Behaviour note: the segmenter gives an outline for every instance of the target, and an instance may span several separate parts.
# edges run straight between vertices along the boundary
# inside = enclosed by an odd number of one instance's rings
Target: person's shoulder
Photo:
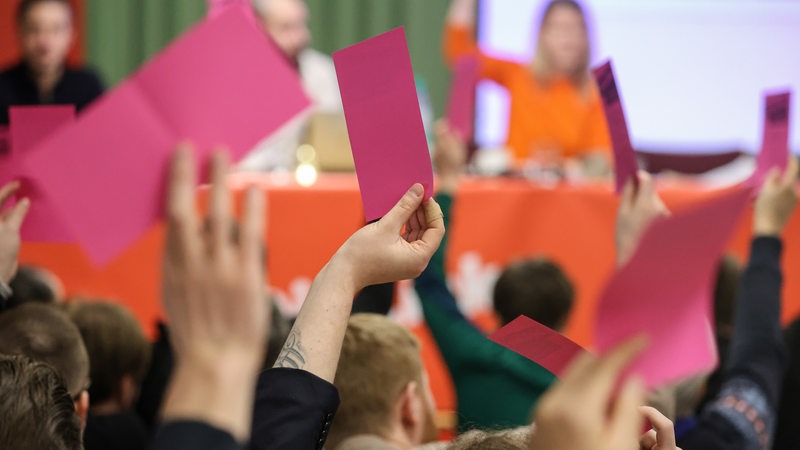
[[[332,57],[324,53],[314,49],[309,48],[300,53],[299,58],[299,63],[301,67],[306,66],[327,66],[334,67],[334,65]]]
[[[12,78],[17,77],[24,72],[24,70],[21,63],[14,63],[16,64],[5,66],[0,68],[0,79],[8,79]]]
[[[67,67],[64,73],[65,77],[69,77],[75,80],[94,83],[101,84],[100,77],[98,73],[94,70],[88,67]]]

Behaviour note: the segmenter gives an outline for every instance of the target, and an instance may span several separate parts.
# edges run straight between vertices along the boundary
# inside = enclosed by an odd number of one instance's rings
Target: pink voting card
[[[454,67],[446,115],[450,127],[466,141],[472,139],[474,122],[476,87],[478,80],[478,58],[474,56],[467,56],[458,60]]]
[[[203,160],[216,146],[223,145],[229,149],[233,160],[240,158],[254,145],[309,105],[298,78],[261,31],[251,25],[240,8],[232,8],[215,19],[203,21],[157,56],[142,69],[86,110],[74,125],[63,128],[32,151],[24,165],[25,174],[50,198],[94,263],[106,264],[137,239],[162,216],[168,163],[176,143],[185,139],[194,143],[199,158]]]
[[[756,188],[760,188],[772,168],[778,168],[782,172],[787,168],[789,157],[789,134],[791,90],[765,96],[765,103],[763,137],[761,148],[757,157],[755,172],[747,184]]]
[[[623,106],[618,87],[615,78],[611,59],[593,70],[599,89],[613,147],[615,167],[615,189],[617,193],[621,192],[627,182],[630,178],[638,185],[638,179],[636,174],[638,166],[635,153],[631,143]]]
[[[210,19],[214,19],[228,11],[229,8],[234,7],[241,9],[245,14],[245,15],[251,23],[255,23],[255,18],[252,5],[251,7],[251,0],[207,0],[207,17]]]
[[[4,183],[20,177],[21,185],[16,198],[30,198],[31,204],[21,232],[22,240],[26,242],[72,242],[73,238],[64,220],[57,212],[47,194],[39,189],[31,180],[21,176],[21,162],[29,151],[61,128],[75,121],[75,108],[71,105],[37,106],[12,106],[9,111],[10,126],[11,153],[3,162],[2,179]]]
[[[525,316],[520,316],[492,334],[489,339],[509,349],[514,351],[538,364],[557,376],[561,376],[562,372],[573,359],[585,350],[580,346],[559,333]]]
[[[715,270],[724,248],[750,198],[751,190],[746,188],[736,188],[656,222],[645,232],[635,252],[627,264],[615,273],[605,288],[598,303],[595,330],[595,343],[601,354],[626,339],[641,334],[648,335],[650,347],[632,364],[631,371],[644,377],[648,386],[652,388],[711,369],[717,364],[716,348],[710,326],[712,285]]]
[[[334,53],[334,59],[366,220],[372,221],[385,215],[414,183],[420,183],[424,186],[426,199],[432,195],[433,177],[429,152],[415,88],[414,77],[404,31],[401,27],[372,38]]]
[[[31,149],[44,138],[66,124],[73,122],[75,118],[75,109],[73,105],[56,105],[40,106],[13,106],[9,108],[11,153],[18,154]]]

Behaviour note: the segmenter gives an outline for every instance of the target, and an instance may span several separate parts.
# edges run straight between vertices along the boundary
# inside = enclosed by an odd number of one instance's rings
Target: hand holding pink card
[[[555,375],[560,376],[568,364],[577,356],[585,351],[582,347],[561,334],[525,316],[520,316],[492,334],[489,339],[507,348],[516,352],[543,367]]]
[[[611,59],[593,70],[600,93],[613,148],[615,169],[615,192],[620,193],[629,179],[638,184],[637,172],[638,166],[636,155],[631,143],[623,106],[618,87],[615,78]]]
[[[654,222],[642,237],[633,256],[608,282],[599,300],[595,328],[595,342],[599,352],[605,352],[627,339],[642,334],[649,336],[649,347],[633,364],[630,370],[643,376],[648,387],[655,387],[711,369],[717,364],[716,347],[711,326],[711,305],[712,283],[717,263],[750,197],[750,189],[737,188]]]
[[[756,160],[756,168],[752,177],[747,181],[747,185],[759,189],[771,169],[776,168],[783,172],[787,168],[789,157],[789,133],[791,96],[792,92],[789,90],[765,96],[765,106],[762,144]]]
[[[421,183],[425,190],[425,198],[432,196],[433,182],[432,167],[416,91],[410,57],[403,28],[398,28],[334,53],[334,59],[366,220],[371,222],[387,213],[414,183]]]

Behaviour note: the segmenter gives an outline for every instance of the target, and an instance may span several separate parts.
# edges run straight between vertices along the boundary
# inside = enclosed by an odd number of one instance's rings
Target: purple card
[[[600,93],[612,143],[614,156],[615,170],[615,191],[620,194],[629,178],[638,186],[638,179],[637,175],[638,165],[635,152],[631,143],[623,106],[619,91],[614,74],[611,59],[593,70]]]
[[[757,157],[755,172],[747,184],[758,189],[763,183],[771,169],[778,168],[782,173],[786,169],[789,159],[789,135],[791,90],[765,96],[764,123],[762,145]]]
[[[333,54],[366,220],[371,221],[384,216],[414,183],[421,183],[425,190],[425,199],[433,194],[433,176],[430,156],[416,92],[412,67],[404,31],[401,27],[336,52]]]

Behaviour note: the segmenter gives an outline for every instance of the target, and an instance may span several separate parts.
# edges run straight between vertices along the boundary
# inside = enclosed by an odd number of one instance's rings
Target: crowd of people
[[[237,222],[231,189],[225,181],[233,166],[224,152],[215,152],[209,162],[206,214],[199,214],[197,196],[198,167],[190,144],[176,148],[165,183],[166,238],[163,251],[161,299],[166,315],[152,343],[130,311],[111,300],[70,296],[53,272],[20,264],[21,230],[32,202],[13,200],[21,185],[15,180],[0,189],[0,448],[42,450],[282,449],[377,450],[441,449],[626,450],[778,450],[799,448],[800,346],[797,320],[784,330],[781,324],[783,235],[798,199],[799,161],[791,160],[786,171],[773,169],[755,194],[750,255],[742,266],[722,254],[713,289],[713,322],[720,363],[716,370],[649,391],[641,377],[626,370],[648,347],[648,335],[632,337],[604,354],[580,353],[559,377],[529,359],[491,341],[464,315],[446,277],[447,230],[459,224],[452,212],[467,163],[468,143],[443,120],[437,124],[432,159],[437,175],[436,195],[426,200],[422,184],[413,184],[386,215],[353,233],[318,272],[296,318],[284,318],[269,294],[263,229],[282,218],[270,214],[262,190],[246,190]],[[588,76],[588,39],[582,6],[573,0],[551,0],[543,13],[537,55],[528,66],[481,56],[469,32],[475,21],[475,0],[453,0],[445,29],[445,47],[449,59],[478,54],[482,76],[498,81],[514,93],[508,143],[519,163],[549,152],[593,175],[609,171],[609,143],[596,88]],[[24,49],[22,63],[0,74],[0,110],[11,104],[71,103],[81,108],[101,93],[100,83],[92,73],[65,69],[63,62],[71,40],[70,9],[63,0],[22,0],[17,18]],[[502,325],[523,315],[561,333],[572,311],[576,290],[568,273],[544,255],[509,263],[493,286],[493,309]],[[426,323],[452,377],[457,399],[457,436],[441,442],[436,407],[417,337],[383,313],[360,312],[359,297],[370,287],[412,279]],[[620,195],[614,243],[619,267],[628,263],[647,227],[670,214],[649,174],[640,171]],[[329,69],[329,61],[308,49],[307,8],[298,0],[255,0],[254,4],[265,28],[306,81],[315,65]],[[319,108],[341,108],[337,92],[324,91],[314,98]],[[552,119],[530,126],[532,116]],[[329,88],[329,79],[315,78]]]

